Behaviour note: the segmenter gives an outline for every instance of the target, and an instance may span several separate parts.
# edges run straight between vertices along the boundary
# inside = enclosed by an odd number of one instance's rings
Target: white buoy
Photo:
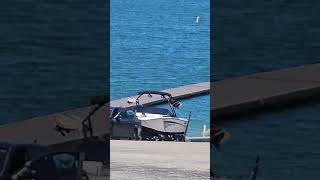
[[[196,16],[196,23],[199,24],[200,20],[200,16]]]

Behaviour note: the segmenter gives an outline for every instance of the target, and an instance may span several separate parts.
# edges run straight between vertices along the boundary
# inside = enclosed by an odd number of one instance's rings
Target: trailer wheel
[[[179,137],[179,141],[184,142],[185,142],[185,135],[180,135]]]
[[[182,135],[178,134],[180,135],[175,135],[174,140],[180,142],[184,142],[185,140],[184,135]]]
[[[81,180],[89,180],[89,177],[86,171],[82,170],[81,173]]]
[[[141,134],[141,130],[140,130],[137,128],[135,128],[134,131],[134,140],[141,140],[142,139]]]

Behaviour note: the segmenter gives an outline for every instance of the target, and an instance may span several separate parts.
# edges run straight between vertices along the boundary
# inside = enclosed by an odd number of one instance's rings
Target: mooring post
[[[259,155],[256,157],[255,165],[251,173],[251,175],[250,180],[256,180],[256,178],[258,170],[260,158]]]

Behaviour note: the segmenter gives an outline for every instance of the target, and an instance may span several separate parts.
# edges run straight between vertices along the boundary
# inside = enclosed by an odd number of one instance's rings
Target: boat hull
[[[141,140],[153,140],[170,141],[185,141],[185,136],[183,132],[176,132],[172,133],[168,132],[164,132],[156,131],[156,130],[145,127],[142,126],[141,130]]]
[[[184,136],[186,132],[188,125],[188,121],[187,119],[171,116],[159,114],[147,113],[139,113],[139,112],[135,114],[141,123],[141,134],[142,139],[146,139],[167,140],[184,140]]]
[[[186,130],[187,125],[187,121],[183,119],[179,118],[157,118],[155,119],[141,120],[141,125],[146,128],[153,129],[156,131],[160,132],[169,133],[184,133]]]

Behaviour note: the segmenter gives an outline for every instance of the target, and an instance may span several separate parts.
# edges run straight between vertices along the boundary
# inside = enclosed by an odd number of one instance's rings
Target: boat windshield
[[[138,107],[136,108],[137,112],[146,113],[158,114],[170,116],[173,116],[172,112],[171,112],[167,109],[155,107]]]
[[[1,173],[5,160],[7,155],[8,149],[3,147],[0,147],[0,171]]]

